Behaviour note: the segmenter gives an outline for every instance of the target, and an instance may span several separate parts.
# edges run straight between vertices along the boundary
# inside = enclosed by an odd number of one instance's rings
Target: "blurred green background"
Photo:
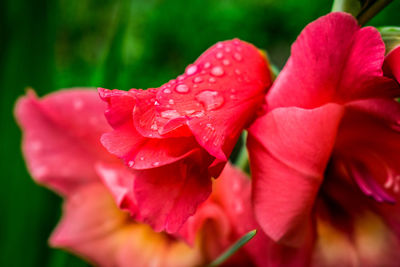
[[[81,260],[62,251],[49,248],[46,241],[59,218],[61,201],[58,196],[34,184],[26,170],[20,150],[21,134],[12,115],[13,106],[18,96],[23,95],[27,87],[33,87],[40,96],[58,89],[79,86],[90,86],[121,89],[157,87],[183,72],[186,65],[192,62],[210,46],[218,41],[238,37],[268,51],[272,60],[278,67],[282,67],[290,52],[290,45],[304,26],[316,18],[329,12],[332,4],[330,0],[176,0],[34,0],[0,0],[0,141],[2,180],[0,191],[0,266],[8,267],[51,266],[89,266]],[[369,23],[375,26],[399,25],[400,1],[395,1]]]

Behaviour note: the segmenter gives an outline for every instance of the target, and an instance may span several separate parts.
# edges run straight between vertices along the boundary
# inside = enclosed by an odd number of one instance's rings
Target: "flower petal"
[[[117,205],[120,209],[129,211],[131,214],[131,216],[136,216],[138,210],[136,202],[133,191],[133,185],[135,177],[134,173],[122,164],[102,164],[100,163],[96,165],[96,170],[103,182],[110,191]]]
[[[115,266],[115,253],[119,245],[126,237],[121,230],[125,225],[128,215],[120,211],[115,205],[111,196],[103,186],[99,183],[83,187],[74,192],[67,200],[64,206],[64,212],[61,221],[53,233],[50,239],[51,246],[64,248],[86,258],[90,261],[102,266]]]
[[[306,26],[293,45],[290,58],[271,89],[267,100],[270,109],[282,106],[294,106],[306,108],[313,108],[331,102],[343,103],[351,100],[375,96],[399,95],[400,91],[393,81],[383,76],[382,67],[385,51],[385,47],[378,31],[371,27],[360,28],[354,18],[350,14],[336,12],[320,18]]]
[[[67,194],[83,184],[98,180],[93,164],[98,161],[113,162],[117,160],[104,149],[99,141],[101,133],[111,130],[102,114],[105,108],[104,102],[100,101],[95,90],[80,89],[66,90],[51,94],[41,99],[37,99],[33,92],[28,92],[28,95],[19,99],[15,108],[15,115],[19,124],[23,131],[23,150],[28,167],[35,180],[48,186],[63,194]]]
[[[335,104],[329,104],[316,109],[308,110],[293,107],[289,108],[280,108],[273,110],[257,120],[249,130],[248,146],[252,173],[254,178],[254,203],[256,218],[267,235],[274,240],[294,245],[303,243],[304,237],[310,235],[310,214],[323,177],[324,172],[334,145],[338,126],[343,114],[343,107]]]
[[[206,200],[211,192],[211,180],[208,172],[197,165],[189,162],[195,157],[204,152],[194,152],[191,156],[175,163],[152,169],[144,170],[138,172],[134,183],[134,190],[140,212],[140,215],[144,222],[149,224],[157,231],[165,230],[169,233],[177,232],[188,217],[194,214],[198,205]]]
[[[394,77],[400,84],[400,46],[391,51],[386,57],[385,59],[383,68],[385,72],[385,74],[389,75],[390,77]]]

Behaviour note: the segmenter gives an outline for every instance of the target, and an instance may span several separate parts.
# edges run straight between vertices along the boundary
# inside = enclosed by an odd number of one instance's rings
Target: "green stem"
[[[358,15],[357,18],[358,20],[360,25],[364,25],[371,19],[376,15],[384,8],[394,0],[376,0],[371,6],[367,8],[362,10]]]

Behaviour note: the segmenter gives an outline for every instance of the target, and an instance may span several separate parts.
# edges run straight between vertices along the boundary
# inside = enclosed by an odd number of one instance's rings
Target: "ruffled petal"
[[[120,209],[125,210],[130,212],[132,217],[137,216],[138,209],[133,191],[133,185],[135,177],[134,173],[122,164],[102,164],[100,163],[96,165],[96,170],[101,179],[105,185],[111,193],[114,199],[116,204]]]
[[[175,163],[152,169],[144,170],[138,172],[134,183],[134,190],[141,216],[143,222],[150,224],[156,232],[164,230],[170,233],[177,232],[189,216],[193,215],[199,205],[207,199],[211,192],[211,178],[207,171],[195,164],[190,162],[193,158],[201,156],[202,151],[194,152],[191,156]]]
[[[49,95],[39,100],[33,92],[28,92],[27,96],[20,98],[15,106],[15,115],[19,124],[23,131],[23,152],[30,172],[35,180],[53,189],[62,194],[67,194],[81,185],[98,179],[94,166],[96,161],[115,162],[117,159],[108,153],[102,146],[99,141],[101,133],[111,130],[103,115],[105,104],[99,99],[95,90],[75,89],[61,91]]]
[[[67,200],[64,205],[63,217],[51,236],[50,241],[51,246],[63,248],[82,256],[95,264],[103,266],[116,266],[115,254],[120,244],[127,237],[122,230],[126,223],[128,218],[127,214],[121,212],[116,206],[111,196],[103,186],[99,183],[83,187],[75,191]]]
[[[102,135],[101,140],[102,144],[106,147],[109,152],[124,160],[125,164],[131,168],[136,170],[153,168],[173,163],[185,157],[198,148],[196,141],[193,137],[169,138],[162,139],[152,138],[146,138],[136,131],[135,126],[131,123],[126,123],[113,131]]]
[[[192,135],[202,147],[212,155],[221,160],[227,160],[242,130],[252,121],[256,111],[261,105],[266,91],[271,83],[271,76],[267,59],[252,45],[236,39],[219,43],[208,50],[193,64],[189,66],[184,74],[157,89],[151,88],[145,91],[132,89],[128,92],[113,90],[98,89],[101,97],[110,104],[106,114],[107,118],[114,128],[124,122],[129,123],[129,115],[133,116],[132,121],[137,132],[141,135],[149,138],[186,137]],[[227,115],[230,119],[226,120]]]
[[[395,83],[390,79],[383,76],[382,67],[385,51],[385,47],[378,31],[371,27],[360,28],[354,18],[350,14],[336,12],[320,18],[306,26],[293,45],[290,58],[271,89],[267,100],[270,109],[282,106],[294,106],[306,108],[313,108],[331,102],[343,103],[352,100],[375,96],[376,97],[399,95],[400,91]]]
[[[303,243],[305,236],[309,236],[311,229],[311,220],[310,216],[316,196],[323,179],[324,172],[334,145],[338,127],[343,114],[343,107],[335,104],[329,104],[316,109],[308,110],[293,107],[289,108],[279,108],[272,111],[257,120],[249,130],[248,146],[250,157],[251,168],[254,180],[253,191],[254,204],[256,217],[262,228],[273,240],[292,245]]]
[[[385,59],[383,68],[386,75],[387,75],[394,78],[400,83],[400,46],[391,51],[386,57]]]

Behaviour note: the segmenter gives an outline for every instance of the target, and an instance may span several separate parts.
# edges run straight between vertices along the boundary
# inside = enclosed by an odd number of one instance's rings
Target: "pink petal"
[[[324,172],[334,145],[338,126],[343,114],[343,108],[335,104],[329,104],[316,109],[307,110],[293,107],[289,108],[279,108],[272,111],[257,120],[249,130],[248,148],[249,148],[251,168],[254,180],[254,203],[256,218],[267,235],[276,241],[280,241],[289,244],[296,244],[303,243],[304,237],[310,234],[310,214],[317,194],[322,181]]]
[[[116,253],[121,242],[128,237],[120,231],[127,221],[127,215],[119,211],[115,205],[112,198],[101,184],[94,184],[90,186],[83,187],[72,194],[64,205],[64,212],[61,221],[53,233],[50,239],[50,243],[52,246],[64,248],[84,257],[98,265],[105,266],[116,266]]]
[[[346,106],[348,109],[353,110],[360,111],[364,113],[369,116],[372,116],[380,120],[385,123],[389,126],[395,129],[400,129],[400,103],[393,99],[387,98],[373,98],[369,99],[361,100],[349,102]]]
[[[399,95],[400,91],[393,81],[383,76],[382,71],[385,49],[384,44],[377,30],[371,27],[360,28],[355,20],[351,15],[344,13],[331,13],[309,24],[302,32],[292,47],[290,58],[271,89],[267,100],[271,109],[280,106],[295,106],[307,108],[316,107],[331,102],[343,103],[351,100],[375,96]]]
[[[126,123],[127,121],[131,121],[134,106],[136,101],[132,93],[124,91],[116,90],[110,90],[102,88],[98,88],[98,91],[100,98],[108,103],[108,107],[105,111],[105,115],[110,125],[115,128]]]
[[[133,191],[133,185],[135,177],[134,173],[122,164],[97,164],[96,169],[104,184],[110,191],[117,205],[120,209],[129,211],[133,217],[137,214],[138,210],[136,202]]]
[[[145,170],[138,172],[134,184],[134,190],[141,216],[144,222],[148,223],[157,231],[165,230],[169,233],[173,233],[179,230],[188,217],[194,214],[198,205],[206,200],[211,192],[211,178],[207,172],[196,164],[190,162],[196,155],[194,154],[188,158],[182,160],[175,163],[156,168]]]
[[[387,75],[394,78],[400,83],[400,46],[391,51],[386,57],[384,63],[383,69]]]
[[[129,122],[129,112],[133,113],[133,124],[140,135],[151,138],[174,137],[186,137],[192,134],[199,144],[212,155],[221,160],[227,160],[242,130],[252,121],[256,111],[262,103],[265,93],[271,82],[270,72],[266,58],[252,45],[238,40],[233,40],[220,43],[210,48],[193,64],[189,66],[184,74],[157,89],[139,90],[132,89],[128,92],[99,90],[101,97],[109,103],[109,109],[106,114],[113,126]],[[230,119],[226,120],[227,115]]]
[[[63,194],[67,194],[81,185],[98,179],[94,166],[96,161],[113,162],[117,160],[103,148],[99,141],[101,133],[111,130],[104,118],[103,113],[106,105],[99,99],[95,90],[75,89],[73,90],[66,90],[51,94],[40,100],[31,92],[18,100],[15,109],[15,115],[19,124],[23,131],[23,151],[29,169],[35,180],[46,185]]]
[[[193,150],[198,149],[197,144],[193,137],[169,138],[162,139],[152,138],[146,138],[137,132],[132,123],[125,123],[113,131],[105,134],[101,137],[101,142],[107,149],[111,153],[123,159],[126,165],[133,169],[147,169],[162,166],[173,163],[185,157],[193,152]]]

